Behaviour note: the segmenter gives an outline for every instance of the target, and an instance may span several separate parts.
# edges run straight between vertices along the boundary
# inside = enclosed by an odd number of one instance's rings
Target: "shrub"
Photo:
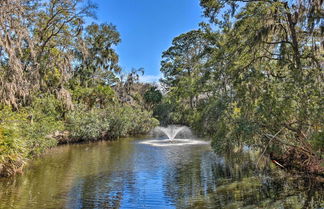
[[[29,151],[29,156],[39,155],[47,149],[56,146],[57,142],[51,135],[56,131],[63,130],[64,124],[62,121],[63,104],[52,95],[40,95],[39,97],[34,99],[32,106],[25,110],[25,115],[24,120],[21,120],[20,127],[22,136],[26,142],[27,147]]]
[[[0,176],[9,176],[15,173],[17,169],[20,169],[23,165],[23,160],[26,156],[26,147],[24,141],[23,141],[17,136],[16,131],[15,129],[2,126],[0,126]]]
[[[22,167],[26,158],[29,158],[42,153],[47,149],[56,145],[57,141],[50,136],[54,131],[63,129],[63,122],[60,121],[59,106],[60,103],[52,97],[37,98],[33,106],[26,108],[22,108],[18,111],[14,111],[9,107],[3,107],[0,111],[0,175],[8,176],[13,174]]]
[[[147,133],[154,127],[158,125],[158,121],[152,117],[152,115],[150,112],[144,111],[134,107],[124,106],[118,106],[112,105],[104,109],[94,108],[87,110],[85,106],[79,105],[76,109],[68,114],[67,118],[66,127],[69,132],[71,137],[75,140],[85,141],[89,140],[110,139],[115,139],[123,136]]]
[[[82,141],[87,140],[93,140],[100,139],[104,136],[105,132],[105,130],[109,130],[109,122],[104,116],[104,110],[98,109],[86,110],[85,106],[79,105],[74,109],[76,110],[72,111],[67,115],[66,128],[70,133],[70,136],[75,139]]]

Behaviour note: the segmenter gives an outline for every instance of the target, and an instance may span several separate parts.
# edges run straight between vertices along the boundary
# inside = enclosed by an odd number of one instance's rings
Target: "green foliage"
[[[30,106],[14,111],[9,106],[4,106],[0,111],[0,175],[11,175],[21,168],[25,159],[39,155],[47,149],[54,146],[59,142],[54,138],[54,133],[65,130],[69,131],[69,136],[73,139],[70,141],[93,141],[103,139],[115,139],[124,136],[146,133],[159,124],[157,120],[152,117],[152,113],[138,108],[126,105],[122,106],[114,101],[116,97],[113,90],[108,86],[100,86],[90,88],[79,88],[75,90],[73,95],[76,103],[74,110],[66,113],[64,118],[64,107],[62,102],[50,94],[39,94],[32,102]]]
[[[24,143],[20,140],[14,129],[12,129],[5,127],[1,126],[0,129],[0,154],[1,152],[0,159],[0,164],[7,163],[5,162],[19,160],[23,158],[25,153],[25,147]]]
[[[175,101],[179,105],[184,107],[188,106],[193,110],[197,104],[197,96],[203,92],[207,87],[206,82],[207,72],[204,65],[206,62],[209,55],[205,52],[208,47],[209,40],[205,38],[205,33],[200,30],[194,30],[174,38],[172,45],[169,49],[163,52],[161,64],[161,71],[164,75],[164,77],[161,81],[169,92],[168,93]]]
[[[324,150],[324,134],[321,130],[321,132],[315,132],[310,141],[311,144],[314,149],[315,150],[319,151],[323,156]]]
[[[109,130],[110,124],[108,120],[105,116],[104,114],[104,110],[98,109],[94,109],[90,111],[89,111],[83,106],[77,106],[77,107],[74,111],[70,112],[67,116],[67,123],[66,127],[70,132],[71,137],[76,138],[80,140],[94,140],[101,139],[104,135],[106,130]]]
[[[24,159],[25,159],[27,153],[26,148],[26,146],[16,133],[17,130],[14,129],[9,127],[5,127],[2,125],[0,125],[0,177],[3,176],[8,176],[12,175],[17,171],[15,170],[20,168],[19,164],[22,164]]]
[[[5,107],[0,110],[0,119],[1,117],[0,124],[0,176],[8,176],[14,174],[19,167],[21,167],[16,164],[20,165],[27,155],[28,151],[26,144],[19,134],[21,130],[19,126],[20,124],[20,117],[24,117],[26,114],[13,113],[9,107]]]
[[[38,95],[33,97],[33,101],[31,105],[29,105],[31,106],[26,108],[30,114],[31,119],[44,117],[53,118],[53,120],[61,120],[62,118],[62,113],[64,109],[62,102],[55,97],[54,95],[50,94],[40,94]]]
[[[154,127],[158,125],[158,121],[156,119],[152,118],[151,113],[135,108],[127,106],[109,106],[104,109],[94,108],[89,110],[85,107],[80,105],[73,111],[68,114],[67,119],[67,129],[70,133],[73,138],[84,141],[88,140],[115,139],[123,136],[147,133],[149,131]]]
[[[108,105],[116,102],[117,98],[114,91],[110,86],[104,85],[97,85],[97,86],[89,88],[79,87],[81,86],[76,86],[72,92],[73,100],[76,103],[82,103],[86,105],[91,108],[97,105],[102,108],[106,107]]]
[[[62,120],[62,107],[61,103],[52,96],[49,96],[41,99],[37,98],[32,108],[34,109],[29,109],[28,112],[27,120],[23,121],[20,126],[21,128],[21,135],[26,142],[27,147],[29,151],[29,155],[30,157],[41,154],[43,152],[48,148],[55,146],[58,142],[50,135],[57,131],[61,131],[64,127]]]
[[[145,134],[147,133],[155,127],[159,125],[159,121],[156,119],[152,117],[152,113],[144,110],[144,111],[138,108],[132,108],[128,107],[125,113],[124,113],[127,118],[129,123],[127,133],[130,134],[134,135],[139,134]]]
[[[156,88],[158,87],[152,86],[151,88],[147,90],[144,94],[144,99],[145,103],[149,106],[149,109],[152,109],[153,106],[159,104],[162,100],[162,93]]]
[[[57,141],[50,136],[55,131],[63,130],[63,122],[59,120],[61,117],[60,111],[61,103],[52,96],[43,96],[45,97],[36,99],[32,106],[20,109],[19,111],[13,111],[10,107],[6,106],[0,110],[0,168],[3,164],[3,170],[0,169],[0,175],[12,175],[22,166],[25,159],[41,154],[47,149],[56,145]]]
[[[11,111],[10,107],[6,106],[0,110],[0,119],[1,117],[0,124],[0,164],[4,164],[10,162],[18,161],[25,157],[28,151],[26,148],[26,143],[22,140],[20,135],[21,127],[20,128],[21,122],[21,118],[23,118],[27,115],[24,113],[16,113]]]
[[[153,111],[153,116],[159,120],[161,124],[161,125],[165,126],[169,124],[173,124],[174,123],[173,118],[171,114],[174,113],[174,105],[171,104],[166,102],[162,102],[161,104],[156,105],[156,106]]]
[[[321,64],[323,60],[322,53],[320,24],[315,24],[319,17],[315,15],[320,11],[319,5],[316,1],[308,4],[301,3],[291,4],[281,1],[236,1],[200,0],[204,13],[210,20],[210,25],[206,23],[201,24],[201,30],[191,31],[174,38],[172,45],[163,55],[161,70],[164,75],[163,82],[167,91],[163,104],[155,109],[158,118],[166,118],[173,123],[181,123],[189,125],[201,134],[212,136],[214,147],[218,150],[228,149],[229,147],[247,145],[265,148],[270,140],[278,153],[283,153],[293,147],[303,149],[310,156],[314,156],[315,151],[320,152],[323,148],[323,118],[318,116],[323,115],[323,73]],[[167,104],[172,104],[172,108],[167,108]]]
[[[121,42],[119,33],[114,25],[106,23],[85,25],[87,19],[94,16],[95,5],[89,1],[77,0],[58,0],[40,1],[34,0],[28,1],[18,0],[13,4],[7,1],[0,4],[0,35],[7,38],[0,39],[0,174],[13,175],[22,165],[24,160],[40,154],[46,150],[65,140],[69,133],[74,140],[82,140],[114,139],[122,136],[145,133],[158,124],[157,120],[152,117],[152,113],[142,110],[145,104],[143,95],[148,85],[139,84],[139,73],[144,73],[144,69],[134,69],[124,78],[118,75],[121,71],[118,55],[115,50],[115,46]],[[161,94],[148,99],[150,105],[156,104]]]
[[[111,85],[116,83],[118,79],[114,73],[119,73],[121,69],[118,65],[118,56],[113,48],[113,46],[117,45],[120,41],[120,36],[116,29],[116,27],[110,24],[102,24],[100,25],[93,23],[86,27],[86,32],[82,41],[83,46],[79,46],[76,51],[76,57],[81,64],[76,67],[76,71],[74,75],[74,79],[78,80],[81,86],[86,87],[92,87],[98,85],[102,85],[106,84]]]

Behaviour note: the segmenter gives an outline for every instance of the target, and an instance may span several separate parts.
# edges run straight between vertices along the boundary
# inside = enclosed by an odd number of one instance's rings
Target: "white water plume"
[[[193,135],[190,129],[186,126],[168,125],[170,126],[164,127],[159,126],[153,129],[153,135],[156,137],[167,136],[169,140],[173,140],[177,137],[178,138],[192,138]]]
[[[152,130],[152,136],[156,139],[147,140],[140,142],[143,144],[147,144],[147,145],[163,147],[176,146],[192,145],[205,144],[209,144],[209,142],[199,140],[195,140],[191,131],[189,127],[185,126],[170,125],[166,127],[160,127],[162,126],[157,127]]]

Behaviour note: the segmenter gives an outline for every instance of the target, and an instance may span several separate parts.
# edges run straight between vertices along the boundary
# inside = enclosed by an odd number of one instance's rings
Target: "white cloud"
[[[162,78],[163,74],[162,76],[162,73],[161,73],[157,75],[145,75],[145,73],[142,77],[141,75],[139,81],[145,83],[150,83],[159,82],[159,79]]]

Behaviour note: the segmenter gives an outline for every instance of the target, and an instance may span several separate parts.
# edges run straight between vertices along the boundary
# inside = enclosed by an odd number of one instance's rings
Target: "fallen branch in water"
[[[273,160],[271,161],[280,167],[283,168],[286,168],[284,166],[277,161],[276,160]]]
[[[278,142],[284,145],[296,148],[301,150],[305,152],[306,153],[310,154],[314,156],[316,156],[316,154],[311,151],[312,150],[306,149],[303,147],[292,144],[285,142],[279,138],[278,139],[277,135],[266,134],[265,136],[268,138],[272,137],[271,138],[270,140],[276,139],[275,140]]]
[[[322,165],[323,163],[322,157],[315,154],[308,146],[304,147],[288,143],[287,143],[282,140],[277,136],[279,134],[273,135],[267,134],[266,137],[270,139],[269,143],[274,140],[284,146],[288,146],[285,148],[285,152],[279,155],[275,155],[275,153],[270,152],[270,158],[273,163],[282,168],[284,168],[293,173],[308,174],[319,176],[324,176],[324,169]]]
[[[256,162],[256,167],[258,167],[259,162],[262,157],[266,151],[268,147],[272,140],[276,138],[276,136],[285,128],[282,128],[273,136],[272,137],[269,141],[265,148],[264,149],[262,153],[258,159],[257,164]]]

